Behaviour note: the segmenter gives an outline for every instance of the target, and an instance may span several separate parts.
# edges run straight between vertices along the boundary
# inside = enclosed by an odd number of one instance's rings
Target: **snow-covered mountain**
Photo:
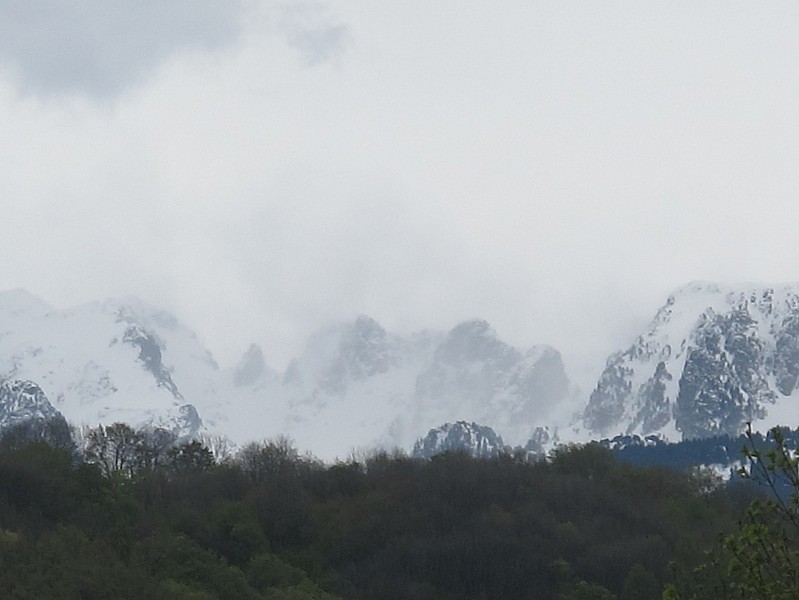
[[[21,289],[0,294],[0,380],[22,379],[35,382],[58,410],[76,424],[96,424],[117,421],[166,427],[184,436],[196,433],[203,427],[196,409],[187,398],[203,398],[213,392],[213,379],[217,366],[192,333],[180,325],[174,317],[135,300],[96,302],[70,310],[57,310]]]
[[[7,448],[18,447],[34,441],[44,441],[55,447],[70,451],[74,450],[75,446],[69,426],[63,415],[53,407],[42,390],[33,382],[21,380],[8,380],[0,382],[0,443]]]
[[[461,418],[491,426],[500,431],[513,443],[520,443],[529,439],[536,426],[548,424],[551,410],[570,396],[570,385],[559,353],[554,348],[539,345],[523,352],[502,342],[486,321],[474,320],[455,326],[436,348],[430,364],[416,379],[415,394],[418,405],[418,415],[422,420],[438,413],[440,423],[453,414],[460,414]]]
[[[474,457],[481,458],[492,458],[498,456],[500,452],[508,449],[499,435],[493,429],[489,427],[463,421],[448,423],[430,430],[424,438],[420,438],[414,445],[412,452],[412,457],[428,459],[438,454],[455,451],[464,452]]]
[[[585,410],[583,421],[586,428],[598,436],[625,434],[646,435],[656,433],[669,440],[690,439],[724,435],[737,436],[743,431],[746,422],[751,421],[762,430],[777,424],[796,425],[799,421],[799,286],[786,285],[777,287],[733,286],[726,287],[708,283],[693,283],[676,292],[657,313],[647,330],[639,336],[629,348],[610,357]]]
[[[501,342],[486,321],[463,322],[448,333],[426,331],[404,337],[388,332],[367,316],[316,333],[283,374],[266,365],[262,350],[253,344],[234,368],[221,370],[193,333],[170,314],[134,299],[90,303],[70,310],[58,310],[25,291],[0,292],[0,380],[25,379],[36,383],[61,413],[76,426],[123,421],[135,426],[162,426],[180,435],[222,434],[239,443],[287,434],[299,446],[325,458],[344,457],[354,450],[376,446],[410,448],[414,441],[441,422],[469,420],[500,429],[510,443],[525,443],[538,426],[545,425],[551,409],[574,396],[558,352],[549,346],[520,350]]]
[[[247,388],[239,388],[237,404],[251,407],[242,414],[258,411],[265,398],[271,398],[269,416],[257,422],[268,421],[275,433],[288,432],[301,448],[311,448],[325,456],[343,456],[355,449],[377,446],[409,448],[418,438],[442,422],[466,420],[501,429],[506,439],[513,443],[525,443],[539,425],[545,425],[552,407],[572,400],[573,393],[558,351],[546,346],[522,351],[501,342],[486,321],[475,320],[462,323],[448,333],[424,331],[405,337],[387,332],[375,320],[363,315],[351,323],[339,325],[311,336],[305,351],[291,363],[281,378],[271,373],[249,385],[257,392],[244,398]],[[241,418],[234,425],[230,416],[231,429],[248,432],[244,437],[256,437],[255,423]]]
[[[32,421],[43,422],[63,419],[61,413],[54,408],[40,388],[34,382],[18,380],[10,380],[0,383],[0,431],[6,430],[20,424]]]

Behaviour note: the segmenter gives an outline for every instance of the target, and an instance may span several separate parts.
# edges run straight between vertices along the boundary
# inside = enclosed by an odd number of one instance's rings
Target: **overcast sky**
[[[794,1],[525,1],[249,2],[181,0],[4,0],[0,5],[0,288],[24,287],[60,307],[129,293],[174,311],[199,334],[223,364],[232,363],[255,340],[278,369],[302,345],[307,334],[325,323],[366,313],[399,333],[423,327],[450,327],[463,318],[482,316],[515,345],[550,342],[570,355],[603,354],[629,343],[674,288],[693,280],[776,282],[799,280],[799,241],[796,204],[799,190],[799,5]]]

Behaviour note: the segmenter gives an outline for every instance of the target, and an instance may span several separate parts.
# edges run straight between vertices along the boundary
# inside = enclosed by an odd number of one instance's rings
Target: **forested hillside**
[[[639,468],[617,462],[610,451],[595,444],[559,450],[549,461],[533,462],[509,455],[482,461],[462,454],[443,454],[426,461],[385,453],[328,467],[297,452],[285,439],[248,445],[234,458],[217,465],[208,449],[196,442],[174,446],[154,460],[105,467],[85,462],[69,451],[39,443],[21,444],[16,440],[0,452],[0,596],[10,598],[112,598],[469,599],[580,598],[659,599],[665,585],[681,578],[704,560],[703,551],[713,546],[720,532],[733,532],[752,494],[739,486],[725,487],[708,475],[682,473],[662,468]]]

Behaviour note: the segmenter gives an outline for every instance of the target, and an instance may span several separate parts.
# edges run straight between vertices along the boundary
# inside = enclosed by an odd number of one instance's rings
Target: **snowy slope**
[[[212,377],[216,367],[209,355],[188,330],[180,326],[173,317],[135,300],[124,302],[111,301],[92,303],[69,310],[57,310],[24,291],[16,290],[0,294],[0,379],[25,379],[37,383],[56,408],[75,424],[92,424],[122,421],[137,425],[147,423],[168,427],[182,434],[196,433],[201,426],[186,398],[213,392]]]
[[[559,355],[553,348],[539,347],[524,352],[503,344],[486,322],[463,323],[447,334],[427,331],[404,337],[385,331],[375,320],[362,315],[353,322],[341,324],[316,333],[309,339],[306,348],[281,375],[257,365],[253,369],[264,373],[226,393],[229,405],[203,409],[204,419],[212,418],[222,431],[235,432],[236,439],[256,439],[285,433],[291,436],[300,448],[309,448],[322,457],[344,457],[362,449],[378,446],[409,448],[422,435],[443,422],[469,419],[491,426],[505,427],[502,432],[516,443],[524,443],[539,424],[544,423],[551,407],[567,399],[572,392]],[[245,365],[259,364],[251,349],[235,371],[240,374]]]
[[[777,424],[796,425],[799,421],[799,400],[796,385],[799,374],[799,285],[785,285],[776,287],[740,286],[721,286],[709,283],[693,283],[677,291],[658,312],[648,328],[628,349],[611,356],[584,413],[584,425],[589,431],[601,436],[628,434],[646,435],[656,433],[669,440],[698,438],[722,434],[739,435],[747,421],[753,421],[762,429]]]
[[[457,415],[458,420],[472,421],[493,427],[512,445],[527,442],[537,426],[549,424],[552,411],[562,403],[567,402],[572,392],[559,353],[552,347],[538,346],[523,351],[510,346],[498,339],[495,331],[484,320],[473,320],[456,325],[436,348],[432,362],[416,379],[415,394],[416,406],[415,423],[419,425],[445,422]]]
[[[265,364],[262,350],[253,344],[234,368],[221,370],[193,333],[171,315],[134,299],[91,303],[68,310],[57,310],[24,291],[0,292],[0,380],[22,379],[36,382],[59,411],[76,426],[123,421],[135,426],[150,425],[166,427],[182,435],[207,434],[223,435],[238,443],[288,434],[301,447],[329,459],[376,446],[410,448],[418,438],[443,422],[473,421],[499,430],[511,444],[524,444],[538,426],[547,425],[551,411],[574,397],[558,351],[546,346],[520,350],[503,343],[486,321],[475,320],[460,324],[447,333],[425,331],[406,337],[393,334],[365,315],[319,332],[310,338],[304,351],[280,374]]]

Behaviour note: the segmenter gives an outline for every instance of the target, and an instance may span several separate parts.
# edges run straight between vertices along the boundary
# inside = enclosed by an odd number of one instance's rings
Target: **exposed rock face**
[[[545,422],[548,412],[558,403],[569,397],[569,382],[559,353],[551,347],[541,346],[522,352],[497,339],[496,334],[486,321],[476,320],[460,324],[453,329],[435,351],[432,363],[416,379],[415,395],[421,412],[439,410],[443,416],[459,414],[465,418],[490,425],[510,434],[517,442],[528,438],[535,426]]]
[[[5,446],[23,445],[33,441],[44,441],[56,447],[73,450],[74,446],[69,427],[63,415],[53,407],[39,386],[32,382],[20,380],[7,380],[0,383],[0,439]]]
[[[68,420],[76,426],[125,422],[134,427],[163,426],[171,430],[191,429],[195,426],[184,422],[187,417],[181,413],[181,407],[189,403],[203,411],[211,402],[220,403],[216,395],[222,382],[217,365],[191,332],[180,324],[174,316],[136,300],[95,302],[65,310],[55,309],[23,291],[0,292],[0,379],[19,379],[33,381]]]
[[[799,417],[799,402],[792,397],[799,375],[799,288],[726,289],[710,284],[694,284],[677,292],[656,315],[649,328],[625,351],[611,356],[584,413],[584,426],[599,435],[636,434],[643,436],[658,432],[671,439],[679,437],[689,439],[725,435],[738,436],[747,422],[779,419],[784,413]]]
[[[785,298],[787,313],[782,320],[779,328],[775,333],[775,347],[773,367],[777,389],[781,395],[789,396],[796,390],[799,377],[799,296]]]
[[[127,328],[123,337],[123,341],[139,349],[139,360],[143,365],[153,376],[158,386],[170,391],[176,399],[180,400],[184,399],[176,386],[168,369],[164,366],[162,358],[162,345],[154,334],[146,330],[141,325],[135,324]]]
[[[465,452],[476,458],[491,458],[496,456],[502,451],[506,449],[501,437],[495,433],[493,429],[489,427],[463,421],[448,423],[430,430],[428,434],[416,442],[413,448],[412,456],[416,458],[423,458],[428,459],[438,454],[446,452]]]
[[[643,401],[641,409],[636,416],[636,421],[632,425],[632,430],[639,429],[646,434],[660,429],[668,424],[670,402],[666,395],[667,385],[673,378],[666,368],[665,362],[659,361],[653,375],[643,386],[640,393]]]
[[[344,393],[349,382],[362,380],[387,372],[391,366],[397,364],[398,360],[393,354],[388,334],[377,322],[369,317],[361,315],[356,320],[353,325],[344,331],[339,343],[337,355],[330,365],[319,385],[327,391],[333,393]]]
[[[421,373],[417,379],[416,392],[418,397],[434,401],[449,396],[454,392],[465,395],[478,401],[488,400],[501,383],[509,383],[511,378],[516,379],[522,355],[516,350],[498,340],[487,322],[477,320],[460,324],[451,331],[441,345],[436,349],[433,362],[427,370]]]
[[[60,412],[53,407],[40,387],[33,382],[21,380],[8,380],[0,382],[0,430],[13,426],[23,421],[35,420],[44,421],[63,418]]]
[[[203,424],[197,409],[192,404],[187,404],[179,407],[179,417],[176,421],[173,431],[179,439],[188,438],[192,438],[200,432]]]
[[[354,446],[373,445],[408,447],[437,423],[461,421],[481,423],[502,431],[511,444],[524,444],[538,426],[546,425],[550,410],[560,403],[572,400],[572,390],[559,353],[551,347],[541,346],[521,350],[504,343],[485,320],[472,320],[459,324],[447,333],[424,331],[405,337],[387,331],[371,318],[361,316],[353,322],[323,331],[311,337],[305,352],[289,364],[277,394],[288,395],[290,408],[283,431],[289,431],[299,444],[311,445],[337,431],[348,432],[346,452]]]
[[[688,354],[684,365],[674,412],[676,428],[688,439],[730,434],[743,431],[746,422],[762,419],[766,413],[766,405],[776,402],[776,395],[767,382],[769,357],[765,351],[767,342],[758,338],[756,325],[745,306],[738,306],[726,315],[705,314],[700,320],[695,330],[693,347]]]
[[[268,371],[262,350],[258,345],[252,344],[247,352],[241,360],[234,371],[233,380],[235,386],[240,387],[252,385],[259,381]]]
[[[280,376],[266,365],[262,350],[254,344],[234,369],[220,369],[198,339],[172,315],[134,299],[95,302],[67,310],[56,309],[23,292],[0,292],[0,379],[34,380],[70,422],[79,427],[124,422],[135,428],[164,428],[181,437],[221,433],[239,444],[284,434],[326,459],[346,456],[355,449],[377,446],[410,448],[416,440],[439,423],[460,421],[482,423],[501,431],[509,443],[524,444],[539,426],[546,426],[551,408],[574,397],[559,353],[551,347],[514,348],[501,340],[486,321],[465,321],[448,332],[424,331],[405,336],[386,331],[377,321],[365,316],[323,330],[311,337],[306,348]]]
[[[545,456],[549,450],[553,449],[560,441],[557,432],[551,432],[548,427],[537,427],[523,449],[526,453],[536,456]]]

